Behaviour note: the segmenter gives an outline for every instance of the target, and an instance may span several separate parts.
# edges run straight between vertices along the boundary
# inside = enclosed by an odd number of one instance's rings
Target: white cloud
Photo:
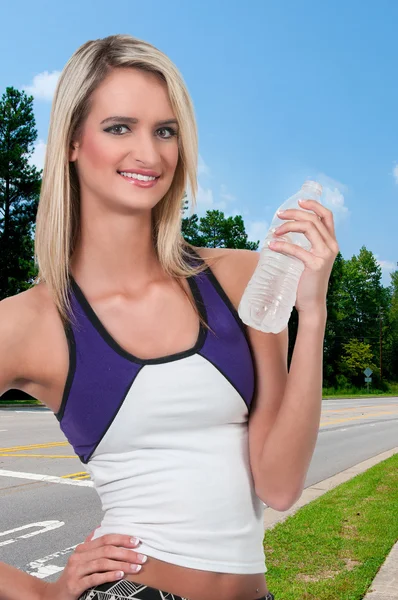
[[[229,193],[226,185],[225,184],[221,184],[220,191],[220,197],[226,202],[232,202],[236,200],[236,197]]]
[[[29,164],[36,166],[39,170],[43,169],[46,149],[46,143],[41,139],[36,142],[33,153],[29,160]]]
[[[348,208],[345,204],[345,200],[344,193],[348,192],[348,187],[344,184],[333,179],[322,173],[317,176],[317,180],[322,184],[323,188],[322,203],[333,212],[336,222],[344,220],[349,216],[350,212]]]
[[[60,74],[60,71],[54,71],[51,73],[45,71],[35,76],[34,76],[32,84],[24,87],[24,90],[29,94],[33,95],[35,99],[41,99],[51,101],[53,97]]]
[[[383,260],[377,260],[377,262],[383,270],[388,271],[392,271],[396,269],[397,269],[397,264],[391,261]]]
[[[248,240],[255,242],[260,241],[260,245],[259,248],[261,248],[269,229],[270,224],[266,221],[249,221],[246,226],[246,231],[248,236]]]
[[[393,170],[393,175],[397,184],[398,184],[398,164],[396,164]]]
[[[203,158],[199,153],[198,166],[198,175],[209,175],[210,173],[210,169],[206,163],[204,162]]]

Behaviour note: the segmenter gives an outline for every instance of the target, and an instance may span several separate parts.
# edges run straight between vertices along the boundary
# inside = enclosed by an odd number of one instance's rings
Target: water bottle
[[[306,250],[310,250],[311,244],[304,234],[299,232],[290,232],[282,236],[274,236],[272,231],[287,220],[277,217],[278,210],[295,209],[304,210],[298,203],[298,199],[313,199],[319,201],[322,193],[322,186],[314,181],[305,181],[301,189],[282,204],[274,215],[271,225],[260,254],[260,258],[256,269],[243,294],[238,310],[240,318],[247,325],[261,331],[275,334],[281,332],[287,325],[296,300],[299,279],[304,269],[304,263],[296,257],[284,255],[268,247],[268,241],[274,239],[282,240],[299,245]]]

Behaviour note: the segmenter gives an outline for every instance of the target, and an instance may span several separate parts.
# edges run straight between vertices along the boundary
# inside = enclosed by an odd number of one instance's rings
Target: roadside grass
[[[329,492],[300,509],[297,513],[265,533],[264,546],[267,562],[267,583],[277,600],[361,600],[398,537],[398,453]]]
[[[0,398],[0,408],[2,404],[3,405],[41,405],[43,404],[39,401],[34,399],[20,400],[14,400]]]
[[[367,388],[359,388],[352,386],[345,388],[323,388],[323,391],[322,395],[323,399],[344,398],[368,398],[398,396],[398,383],[387,383],[387,390],[374,389],[369,393],[367,392]]]

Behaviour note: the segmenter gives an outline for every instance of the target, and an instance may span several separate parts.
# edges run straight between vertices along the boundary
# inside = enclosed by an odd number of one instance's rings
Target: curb
[[[380,569],[363,600],[394,600],[398,599],[398,541],[393,547],[385,562]]]

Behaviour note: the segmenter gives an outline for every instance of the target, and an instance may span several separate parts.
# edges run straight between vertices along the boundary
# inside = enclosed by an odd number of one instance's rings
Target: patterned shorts
[[[128,580],[123,580],[113,583],[108,583],[91,588],[82,594],[78,600],[188,600],[188,599],[141,584],[135,583]],[[258,600],[274,600],[274,596],[270,593]]]

